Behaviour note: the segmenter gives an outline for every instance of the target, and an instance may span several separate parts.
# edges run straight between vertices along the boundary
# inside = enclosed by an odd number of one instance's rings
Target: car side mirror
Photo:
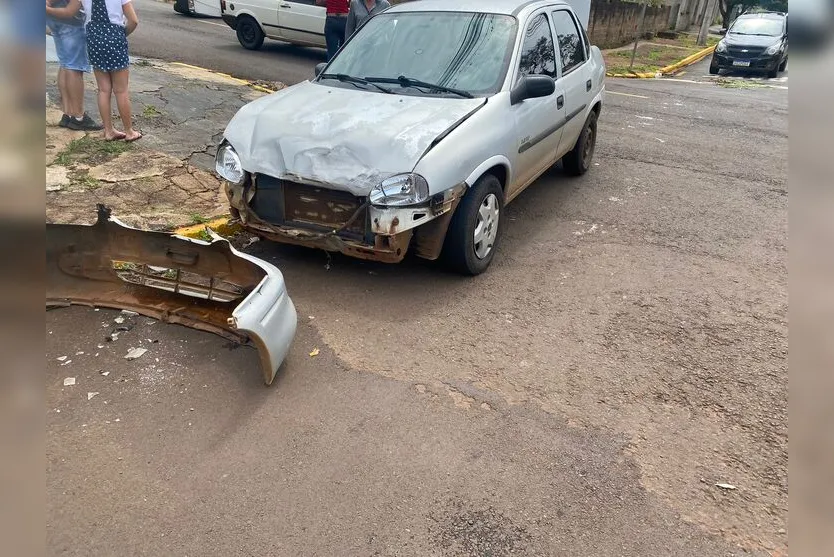
[[[315,68],[314,72],[316,77],[318,77],[323,71],[327,65],[327,62],[323,62],[316,65]]]
[[[544,97],[553,94],[555,90],[555,83],[553,79],[548,76],[542,75],[529,75],[523,77],[512,90],[510,95],[511,105],[514,105],[528,99]]]

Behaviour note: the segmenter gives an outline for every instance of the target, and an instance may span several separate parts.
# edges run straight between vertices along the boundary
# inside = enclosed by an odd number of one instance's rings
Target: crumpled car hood
[[[390,176],[411,171],[436,138],[484,104],[486,99],[423,97],[380,93],[320,85],[312,82],[304,82],[252,102],[242,107],[229,123],[224,134],[240,157],[245,171],[345,190],[357,196],[366,196],[374,186]]]

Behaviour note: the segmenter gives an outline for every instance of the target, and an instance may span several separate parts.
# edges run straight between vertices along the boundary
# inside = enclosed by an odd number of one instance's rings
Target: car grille
[[[255,193],[250,203],[253,210],[262,220],[272,224],[283,225],[314,230],[329,231],[342,226],[362,207],[365,199],[346,192],[279,179],[261,174],[255,176]],[[366,208],[339,235],[363,239],[368,228]]]
[[[752,47],[730,46],[727,51],[728,56],[739,59],[750,59],[758,57],[762,55],[766,49],[759,47]]]

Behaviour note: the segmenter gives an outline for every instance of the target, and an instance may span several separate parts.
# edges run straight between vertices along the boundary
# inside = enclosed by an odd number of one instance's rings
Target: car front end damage
[[[297,328],[296,310],[286,290],[282,273],[268,262],[235,250],[228,241],[215,235],[212,243],[163,232],[145,231],[127,226],[110,215],[110,210],[99,204],[97,222],[91,226],[70,224],[47,224],[47,307],[81,305],[128,310],[164,321],[214,333],[239,344],[253,345],[258,350],[264,383],[271,384],[289,349]]]
[[[467,189],[467,185],[462,183],[431,196],[403,205],[382,205],[373,192],[368,196],[358,196],[295,176],[277,177],[245,173],[240,179],[232,181],[218,169],[219,173],[226,179],[226,190],[232,216],[245,230],[269,240],[342,253],[351,257],[388,263],[399,263],[411,247],[419,257],[431,260],[439,258],[452,215]]]

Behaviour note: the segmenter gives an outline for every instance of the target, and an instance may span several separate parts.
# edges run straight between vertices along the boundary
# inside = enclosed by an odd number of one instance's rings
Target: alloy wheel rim
[[[497,236],[498,228],[498,224],[500,213],[498,199],[495,194],[490,193],[484,198],[479,207],[473,234],[475,255],[480,259],[486,258],[492,250]]]

